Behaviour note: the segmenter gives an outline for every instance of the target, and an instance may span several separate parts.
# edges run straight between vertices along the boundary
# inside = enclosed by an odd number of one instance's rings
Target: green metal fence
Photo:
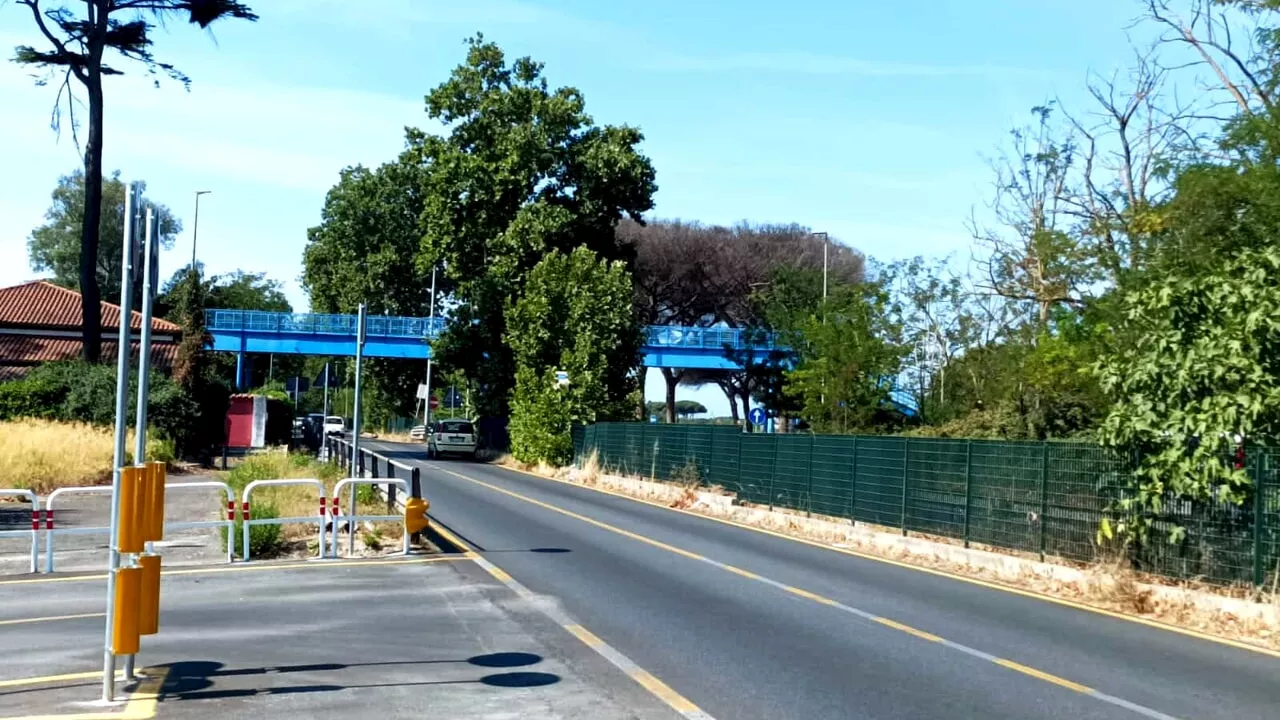
[[[1081,561],[1097,559],[1096,533],[1109,504],[1130,488],[1126,460],[1099,446],[1079,443],[990,441],[872,436],[833,436],[794,434],[745,434],[734,426],[622,423],[603,423],[573,429],[575,454],[580,460],[594,451],[608,470],[662,480],[698,478],[703,485],[724,487],[744,502],[793,509],[913,532]],[[1168,500],[1156,520],[1156,538],[1163,538],[1174,524],[1187,530],[1185,537],[1175,545],[1157,540],[1135,551],[1132,559],[1140,568],[1178,578],[1198,578],[1217,583],[1272,584],[1280,570],[1280,449],[1250,448],[1246,463],[1255,488],[1245,505]]]

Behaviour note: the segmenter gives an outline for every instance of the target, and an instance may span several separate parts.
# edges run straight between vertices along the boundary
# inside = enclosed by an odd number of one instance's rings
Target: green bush
[[[545,462],[552,465],[562,466],[571,463],[573,450],[570,429],[570,411],[562,388],[557,385],[554,370],[548,370],[540,376],[532,369],[523,367],[518,370],[511,405],[510,433],[512,454],[517,460],[527,463]]]
[[[103,425],[113,424],[115,419],[116,367],[110,364],[89,364],[79,361],[46,363],[35,368],[22,379],[0,384],[0,420],[28,417]],[[150,426],[172,442],[174,455],[197,445],[201,424],[198,419],[206,412],[215,413],[220,427],[226,399],[215,407],[205,408],[163,373],[152,373],[149,380],[148,422]],[[136,406],[137,376],[131,378],[130,395],[126,403],[128,424],[132,427]]]
[[[250,526],[249,533],[250,539],[249,544],[251,557],[263,558],[279,553],[283,548],[281,525],[275,524]],[[250,510],[250,519],[272,519],[281,517],[275,504],[267,500],[257,500],[252,503]],[[243,558],[244,551],[242,546],[243,524],[238,513],[237,518],[233,525],[232,531],[236,540],[237,554]],[[222,532],[223,549],[225,550],[227,541],[225,528]]]

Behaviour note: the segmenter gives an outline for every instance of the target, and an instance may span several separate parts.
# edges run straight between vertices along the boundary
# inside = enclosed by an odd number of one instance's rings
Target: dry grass
[[[113,428],[86,424],[30,419],[0,422],[0,488],[30,489],[44,495],[57,488],[103,484],[110,481],[114,443]],[[152,457],[163,456],[162,444],[149,437],[147,454]],[[127,447],[133,447],[133,435],[130,431]]]

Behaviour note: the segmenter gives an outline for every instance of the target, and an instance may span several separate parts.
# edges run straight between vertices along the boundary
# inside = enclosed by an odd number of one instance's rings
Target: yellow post
[[[139,602],[143,569],[138,567],[116,569],[114,616],[111,652],[116,655],[127,655],[136,654],[139,649]]]
[[[141,583],[138,616],[138,634],[143,635],[157,634],[159,627],[160,579],[161,556],[152,554],[145,554],[139,557],[139,564],[141,572]]]
[[[146,539],[149,543],[163,540],[165,508],[165,487],[167,480],[167,468],[164,462],[149,462],[147,468],[152,481],[147,505],[148,531]]]
[[[126,467],[121,470],[118,525],[118,553],[142,553],[144,541],[142,537],[138,506],[141,487],[140,469],[136,467]]]
[[[420,532],[429,526],[429,520],[426,515],[430,503],[424,498],[415,498],[411,497],[406,499],[404,515],[405,530],[412,535]]]

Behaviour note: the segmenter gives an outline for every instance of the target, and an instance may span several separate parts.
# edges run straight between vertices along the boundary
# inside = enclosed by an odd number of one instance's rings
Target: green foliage
[[[544,462],[556,466],[563,466],[571,463],[573,450],[571,435],[572,420],[570,407],[565,397],[565,389],[558,387],[553,368],[540,373],[530,367],[521,367],[517,372],[515,389],[511,402],[511,417],[508,429],[510,434],[512,455],[522,462]]]
[[[615,238],[615,224],[626,215],[636,219],[653,206],[654,169],[637,148],[643,137],[637,129],[624,126],[597,126],[586,112],[582,93],[572,88],[549,89],[541,63],[523,57],[509,63],[498,46],[478,36],[468,41],[467,60],[427,96],[428,115],[449,129],[443,137],[411,129],[403,160],[420,171],[422,199],[420,267],[441,266],[456,288],[457,307],[447,334],[432,345],[445,366],[464,369],[480,388],[479,409],[482,414],[504,414],[516,374],[516,360],[504,341],[508,328],[507,302],[522,295],[525,279],[544,256],[557,249],[565,254],[578,247],[588,248],[605,260],[626,259]]]
[[[115,418],[115,368],[107,365],[92,365],[77,361],[44,364],[35,368],[22,379],[0,384],[0,419],[31,417],[105,425],[113,423]],[[182,449],[189,440],[189,431],[198,408],[194,400],[171,380],[161,373],[152,373],[149,385],[148,421],[150,426],[175,444],[175,452]],[[134,376],[127,405],[128,422],[131,426],[136,405],[137,383]]]
[[[507,307],[507,340],[518,367],[512,406],[511,432],[513,452],[519,460],[567,462],[566,451],[570,453],[569,424],[626,417],[633,411],[630,396],[636,384],[633,369],[637,364],[640,339],[631,308],[632,285],[624,264],[600,260],[594,252],[580,247],[567,255],[553,250],[529,274],[523,297]],[[569,385],[560,388],[555,381],[555,369],[569,373]]]
[[[28,238],[28,249],[32,270],[52,273],[53,282],[74,290],[79,290],[81,234],[85,202],[84,171],[79,170],[61,177],[52,193],[52,204],[45,214],[45,224],[33,230]],[[97,248],[96,275],[102,297],[117,304],[120,290],[125,194],[125,186],[118,171],[102,181],[102,211],[99,221],[100,241]],[[182,230],[182,224],[166,206],[156,204],[144,197],[144,202],[155,208],[161,245],[167,249],[172,248],[176,237]],[[135,289],[135,304],[141,299],[141,287]]]
[[[276,554],[283,549],[282,526],[277,524],[250,525],[249,533],[250,556],[260,559]],[[257,499],[250,505],[250,518],[255,520],[260,519],[275,519],[280,517],[278,507],[269,500]],[[238,512],[231,530],[235,538],[238,553],[242,556],[243,523]],[[220,529],[224,550],[227,542],[226,528]]]
[[[1151,518],[1171,496],[1205,503],[1212,499],[1239,504],[1245,499],[1250,483],[1247,474],[1227,461],[1241,436],[1262,443],[1280,436],[1280,248],[1244,250],[1212,271],[1168,277],[1163,282],[1152,282],[1126,295],[1125,323],[1133,328],[1132,341],[1098,364],[1102,386],[1116,401],[1101,430],[1104,443],[1126,450],[1137,456],[1137,493],[1120,501],[1120,510],[1127,512],[1118,531],[1143,536]]]
[[[841,432],[881,427],[889,420],[888,399],[892,380],[900,369],[902,350],[894,341],[897,331],[887,314],[888,294],[880,284],[868,282],[838,288],[816,312],[796,321],[796,330],[789,334],[799,355],[795,368],[786,374],[786,391],[801,401],[805,419],[819,432]]]

